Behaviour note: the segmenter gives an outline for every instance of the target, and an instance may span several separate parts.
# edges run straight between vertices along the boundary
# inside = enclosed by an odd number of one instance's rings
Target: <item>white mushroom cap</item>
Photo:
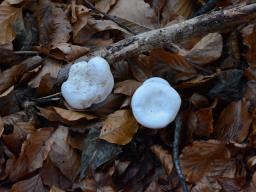
[[[108,62],[104,59],[100,57],[93,57],[88,63],[84,61],[73,64],[70,69],[68,79],[62,84],[61,88],[61,92],[67,103],[72,107],[76,109],[84,109],[89,107],[93,104],[99,103],[105,100],[112,90],[114,85],[114,80]]]
[[[131,105],[133,114],[135,118],[139,123],[148,128],[152,128],[156,129],[158,128],[162,128],[166,126],[174,120],[180,108],[181,103],[181,99],[179,95],[175,89],[173,89],[167,81],[161,78],[154,77],[147,80],[137,89],[132,97]]]

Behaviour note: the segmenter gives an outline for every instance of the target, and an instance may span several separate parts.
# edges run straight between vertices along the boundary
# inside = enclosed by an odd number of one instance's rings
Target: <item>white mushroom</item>
[[[152,128],[156,129],[158,128],[162,128],[166,126],[174,120],[180,108],[181,103],[181,99],[179,95],[175,89],[173,89],[167,81],[161,78],[154,77],[147,80],[137,89],[132,97],[131,105],[134,116],[137,121],[144,126],[148,128]]]
[[[84,61],[73,64],[70,69],[69,74],[67,81],[62,84],[61,88],[61,92],[67,103],[72,107],[76,109],[84,109],[89,107],[93,104],[99,103],[105,100],[112,90],[114,85],[114,80],[108,62],[104,59],[100,57],[93,57],[88,63]]]

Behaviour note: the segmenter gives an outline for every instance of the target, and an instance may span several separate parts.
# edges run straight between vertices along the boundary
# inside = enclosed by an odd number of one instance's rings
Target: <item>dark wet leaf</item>
[[[121,148],[119,146],[112,144],[100,139],[99,138],[100,131],[95,129],[91,129],[84,142],[84,148],[83,146],[81,169],[80,175],[80,179],[84,178],[89,167],[90,168],[94,171],[99,167],[111,160],[112,160],[121,152]]]

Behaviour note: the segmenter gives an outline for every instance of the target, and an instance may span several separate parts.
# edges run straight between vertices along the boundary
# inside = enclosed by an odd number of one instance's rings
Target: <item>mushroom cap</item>
[[[173,89],[167,81],[161,78],[154,77],[147,80],[137,89],[132,97],[131,105],[134,116],[137,121],[144,126],[148,128],[152,128],[156,129],[165,127],[174,120],[180,108],[181,103],[181,99],[179,95],[175,89]]]
[[[99,103],[105,100],[112,90],[114,85],[114,79],[109,66],[108,62],[104,59],[100,57],[93,57],[88,63],[84,61],[73,64],[70,69],[68,79],[62,84],[61,88],[61,92],[64,98],[68,104],[72,107],[76,109],[85,109],[89,107],[93,104]]]

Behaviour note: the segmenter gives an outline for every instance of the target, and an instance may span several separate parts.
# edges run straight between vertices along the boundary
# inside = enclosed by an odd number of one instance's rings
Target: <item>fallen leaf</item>
[[[208,107],[210,108],[203,108],[199,109],[196,111],[192,111],[189,116],[188,123],[188,127],[192,134],[199,136],[204,136],[209,137],[212,132],[213,134],[213,120],[212,107]]]
[[[73,35],[73,39],[75,39],[78,34],[81,30],[83,28],[87,25],[89,17],[90,17],[90,9],[89,9],[82,5],[74,5],[72,11],[73,18],[72,21],[73,27],[72,25]]]
[[[18,182],[13,185],[10,191],[13,192],[25,192],[30,191],[45,192],[47,191],[42,182],[40,175],[36,175],[31,178],[24,180]]]
[[[68,110],[61,108],[57,107],[53,107],[53,108],[60,117],[66,120],[71,121],[76,121],[81,119],[85,119],[90,120],[97,118],[95,116],[84,113],[82,113],[74,111]]]
[[[152,17],[154,13],[153,11],[154,10],[150,8],[149,4],[146,3],[142,0],[129,0],[131,1],[123,0],[119,0],[109,13],[110,15],[117,16],[138,24],[145,27],[153,29],[155,26],[151,21],[150,17]]]
[[[32,133],[27,136],[27,140],[23,143],[22,148],[22,150],[18,158],[9,159],[6,170],[9,176],[9,179],[13,181],[37,169],[42,167],[43,163],[43,162],[47,157],[51,149],[51,145],[53,144],[53,140],[51,137],[52,129],[43,128],[38,130],[33,133]]]
[[[61,68],[63,64],[61,61],[59,61],[49,58],[47,58],[43,61],[42,66],[42,67],[38,74],[28,83],[31,87],[35,88],[39,87],[40,83],[41,82],[43,77],[48,74],[52,77],[55,78],[57,77],[58,73]]]
[[[62,190],[57,187],[53,186],[52,186],[49,192],[66,192]]]
[[[256,188],[256,172],[254,172],[252,177],[248,191],[249,192],[254,192]]]
[[[99,1],[95,4],[95,6],[96,8],[101,11],[107,13],[110,9],[116,2],[116,0],[101,0]]]
[[[71,188],[72,186],[72,185],[71,181],[62,174],[59,168],[58,168],[53,164],[49,158],[47,158],[44,162],[43,166],[40,172],[40,175],[42,179],[44,186],[45,184],[48,188],[49,187],[55,186],[63,190],[67,190]]]
[[[133,94],[136,90],[141,84],[141,83],[135,80],[129,79],[131,80],[127,80],[120,82],[116,83],[114,91],[114,93],[127,95],[128,96],[132,96]]]
[[[162,49],[153,49],[150,53],[150,62],[153,66],[152,73],[153,71],[153,75],[157,76],[161,76],[165,74],[168,74],[169,80],[174,83],[191,79],[192,78],[196,77],[197,73],[197,72],[192,65],[188,62],[186,60],[183,56],[169,52],[166,51]]]
[[[69,61],[73,61],[78,58],[85,55],[89,52],[89,48],[81,46],[69,44],[70,43],[59,43],[61,44],[57,44],[54,48],[53,46],[49,52],[50,55],[55,58],[61,60]]]
[[[152,150],[152,151],[157,157],[159,159],[167,174],[168,175],[170,175],[172,171],[173,167],[173,162],[171,153],[167,150],[163,149],[160,145],[155,145],[149,148]]]
[[[247,61],[252,67],[256,67],[256,55],[255,51],[256,47],[256,37],[255,39],[256,32],[256,28],[254,24],[249,24],[241,30],[242,35],[243,39],[243,44],[245,44],[248,48],[248,49],[245,54]]]
[[[100,132],[96,129],[92,129],[91,128],[84,142],[84,147],[82,153],[81,162],[81,166],[80,179],[84,178],[89,168],[93,171],[94,171],[99,167],[109,161],[114,159],[121,151],[121,148],[118,146],[107,142],[103,140],[99,139],[99,134]]]
[[[50,48],[53,47],[61,43],[67,43],[70,38],[70,34],[72,30],[72,27],[65,12],[60,8],[55,6],[55,4],[48,0],[40,0],[37,6],[37,19],[39,26],[40,33],[39,34],[39,39],[42,46]]]
[[[207,175],[210,171],[214,169],[213,165],[215,164],[213,163],[221,163],[226,162],[230,160],[230,153],[225,144],[219,141],[213,140],[210,140],[206,141],[195,141],[190,145],[184,148],[180,156],[180,160],[182,169],[187,181],[193,183],[200,181],[200,179]]]
[[[58,167],[63,174],[72,181],[74,181],[78,175],[80,170],[80,159],[76,151],[70,147],[67,140],[68,138],[68,132],[69,134],[68,128],[63,126],[59,126],[57,130],[53,133],[52,137],[53,141],[52,145],[51,150],[49,153],[49,157],[56,167]]]
[[[1,93],[13,85],[19,82],[20,79],[24,73],[35,68],[39,66],[43,60],[40,56],[35,56],[25,60],[21,63],[17,65],[15,65],[9,69],[5,70],[1,75],[0,80],[0,93]]]
[[[222,54],[223,44],[223,40],[221,34],[217,33],[209,33],[209,34],[202,38],[186,55],[186,58],[189,62],[200,65],[200,66],[204,66],[220,58]]]
[[[231,102],[221,113],[217,122],[215,126],[215,131],[217,139],[225,141],[234,141],[240,143],[242,143],[248,135],[249,128],[251,124],[252,120],[252,116],[249,112],[248,110],[249,104],[247,100],[243,99],[235,102]]]
[[[111,143],[122,145],[124,145],[130,142],[137,131],[138,129],[138,124],[129,110],[123,109],[125,110],[120,110],[115,112],[112,114],[108,115],[106,119],[103,123],[103,126],[101,130],[100,137],[100,138],[105,140]]]
[[[0,139],[4,130],[4,125],[1,115],[0,118]]]
[[[17,27],[23,23],[22,14],[22,10],[21,8],[17,8],[6,5],[1,4],[0,7],[0,27],[1,25],[0,34],[0,45],[6,44],[11,42],[15,39],[16,35],[16,28],[14,27]]]

